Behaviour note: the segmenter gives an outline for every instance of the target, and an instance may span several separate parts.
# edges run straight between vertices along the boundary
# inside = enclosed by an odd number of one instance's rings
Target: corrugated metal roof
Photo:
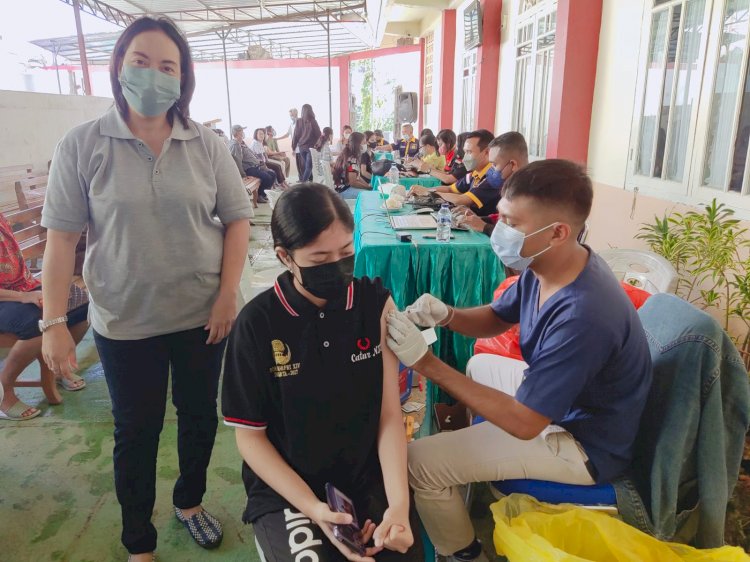
[[[223,56],[223,37],[226,41],[227,60],[253,58],[292,58],[325,57],[327,53],[327,21],[330,16],[331,56],[377,47],[382,39],[381,15],[386,0],[102,0],[79,0],[82,10],[123,27],[140,16],[162,14],[171,17],[188,37],[195,60],[221,60]],[[107,63],[118,33],[85,34],[87,54],[90,63],[102,64]],[[33,43],[73,62],[79,62],[77,37],[40,39]],[[72,6],[73,0],[60,0]]]

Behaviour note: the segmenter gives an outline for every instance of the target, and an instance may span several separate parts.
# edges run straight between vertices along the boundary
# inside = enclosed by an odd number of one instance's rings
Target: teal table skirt
[[[432,231],[419,230],[405,231],[412,234],[412,243],[399,242],[382,207],[383,201],[378,193],[367,192],[360,195],[355,205],[355,276],[380,277],[391,292],[396,305],[401,311],[424,293],[429,293],[446,303],[460,308],[477,306],[490,303],[495,289],[504,278],[503,268],[493,251],[488,237],[478,232],[453,231],[455,238],[446,244],[422,237],[426,234],[435,235]],[[433,347],[434,354],[463,373],[473,351],[474,340],[438,327],[438,340]],[[428,409],[426,420],[431,418],[432,405],[440,398],[439,389],[430,385],[428,395]],[[412,208],[408,210],[397,211],[393,214],[406,213]]]
[[[401,177],[398,182],[408,190],[414,185],[420,185],[426,187],[437,187],[443,184],[438,179],[428,176],[423,177]],[[373,190],[377,190],[379,185],[382,183],[387,183],[388,181],[387,177],[373,175],[371,179],[371,186]]]

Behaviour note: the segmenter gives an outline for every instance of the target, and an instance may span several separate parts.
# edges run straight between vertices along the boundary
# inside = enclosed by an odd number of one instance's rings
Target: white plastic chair
[[[619,280],[640,288],[652,294],[661,293],[675,293],[678,279],[678,274],[670,262],[663,257],[653,252],[644,250],[618,249],[607,249],[598,253],[608,264]]]
[[[311,148],[310,151],[312,162],[312,178],[314,182],[319,183],[323,183],[322,171],[321,162],[321,157],[320,152],[313,148]]]

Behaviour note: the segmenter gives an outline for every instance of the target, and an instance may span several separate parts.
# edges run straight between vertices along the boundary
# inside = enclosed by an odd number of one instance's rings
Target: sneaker
[[[205,509],[188,518],[184,516],[179,508],[174,507],[174,511],[177,518],[186,528],[198,545],[206,549],[212,549],[218,547],[222,541],[223,537],[223,532],[221,524],[215,517],[208,513]]]

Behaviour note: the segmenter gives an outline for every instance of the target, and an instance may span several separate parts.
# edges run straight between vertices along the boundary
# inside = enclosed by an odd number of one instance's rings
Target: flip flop
[[[24,412],[32,407],[19,400],[12,406],[4,412],[0,409],[0,419],[3,419],[13,421],[25,421],[36,417],[41,414],[41,410],[37,408],[35,413],[28,416],[22,416]]]
[[[68,391],[73,392],[81,390],[86,387],[86,384],[82,377],[74,374],[72,376],[72,380],[63,377],[56,379],[56,383],[61,386],[64,390]],[[82,381],[84,382],[79,386],[73,386],[73,382]]]

